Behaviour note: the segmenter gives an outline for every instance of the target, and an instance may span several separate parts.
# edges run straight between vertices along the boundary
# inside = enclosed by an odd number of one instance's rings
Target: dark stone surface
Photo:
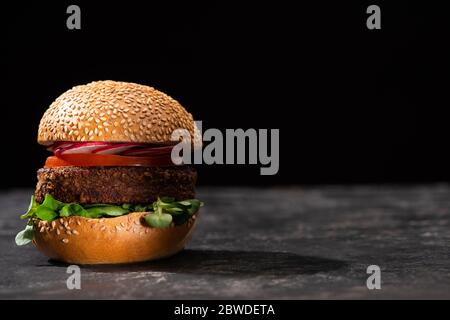
[[[0,298],[52,299],[105,298],[119,299],[130,298],[144,299],[175,298],[262,298],[266,299],[307,298],[450,298],[450,188],[445,185],[406,187],[382,186],[291,188],[200,188],[199,196],[205,203],[194,238],[185,251],[169,259],[133,265],[82,267],[82,290],[68,290],[66,286],[66,266],[49,261],[30,245],[26,247],[15,247],[14,236],[25,225],[17,216],[26,209],[31,190],[14,190],[0,194],[0,247],[1,253]],[[381,266],[382,290],[368,290],[366,286],[366,267],[372,264]]]

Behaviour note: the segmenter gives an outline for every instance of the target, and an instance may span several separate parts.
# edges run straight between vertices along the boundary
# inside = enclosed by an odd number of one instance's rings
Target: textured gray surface
[[[14,236],[25,224],[16,217],[26,208],[31,190],[16,190],[0,194],[1,213],[0,218],[0,298],[81,299],[103,298],[112,299],[141,298],[149,299],[244,298],[282,299],[291,298],[450,298],[450,188],[444,184],[435,186],[391,187],[361,186],[357,187],[275,188],[258,189],[246,188],[199,188],[199,196],[205,203],[194,238],[185,251],[174,257],[165,260],[134,265],[82,267],[82,290],[70,290],[66,289],[66,267],[50,262],[30,245],[26,247],[15,247]],[[380,265],[382,272],[382,289],[369,291],[366,287],[366,267],[372,264]]]

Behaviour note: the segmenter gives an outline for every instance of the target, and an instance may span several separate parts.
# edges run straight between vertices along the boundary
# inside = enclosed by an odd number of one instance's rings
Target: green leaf
[[[182,200],[184,201],[179,201],[178,203],[183,206],[189,206],[191,205],[191,201],[189,200]]]
[[[64,205],[59,212],[59,216],[63,217],[67,217],[72,215],[75,216],[81,216],[86,217],[88,216],[88,212],[80,205],[75,203],[71,203],[71,204]]]
[[[146,212],[148,211],[147,206],[143,205],[135,205],[134,208],[131,209],[132,211],[137,212]]]
[[[187,209],[187,213],[190,215],[192,215],[196,213],[203,204],[203,203],[196,199],[189,199],[191,200],[187,200],[191,203],[191,206]]]
[[[41,206],[47,207],[48,208],[54,211],[61,209],[64,205],[65,204],[53,198],[50,194],[46,194],[43,202]]]
[[[36,201],[34,195],[33,196],[32,194],[31,199],[28,209],[26,213],[20,216],[21,219],[28,219],[33,217],[34,216],[37,209],[39,205]]]
[[[97,207],[93,207],[95,208],[88,208],[86,209],[87,213],[87,218],[98,218],[102,216],[103,215],[101,211],[97,209],[99,208]]]
[[[114,216],[120,216],[125,214],[129,212],[129,211],[118,206],[114,206],[110,205],[111,206],[104,206],[94,207],[86,209],[87,212],[89,217],[94,218],[99,217],[103,215]]]
[[[24,230],[21,231],[16,235],[15,240],[16,245],[21,246],[25,245],[32,241],[34,236],[34,232],[33,227],[32,225],[27,225]]]
[[[184,211],[183,209],[176,207],[167,207],[169,208],[164,208],[164,210],[170,213],[175,215],[183,213]]]
[[[110,206],[106,207],[101,207],[101,208],[104,212],[104,214],[111,216],[120,216],[128,213],[129,211],[118,206]]]
[[[108,204],[94,204],[82,205],[75,203],[64,203],[55,199],[47,193],[42,204],[37,203],[33,195],[27,212],[21,216],[22,219],[38,218],[47,221],[51,221],[58,217],[81,216],[91,218],[99,218],[105,216],[120,216],[132,212],[144,212],[153,211],[153,214],[146,216],[147,223],[152,227],[161,228],[169,226],[172,222],[177,225],[185,223],[191,215],[197,212],[203,203],[196,199],[190,199],[176,202],[174,197],[161,197],[151,204],[123,204],[120,206]]]
[[[47,221],[51,221],[55,219],[57,217],[57,213],[49,208],[41,205],[42,206],[39,206],[36,212],[36,215],[39,219]]]
[[[152,224],[157,225],[156,219],[160,219],[161,215],[168,214],[172,216],[173,222],[177,225],[182,224],[188,220],[190,216],[196,213],[201,205],[203,203],[196,199],[191,199],[175,202],[173,198],[162,197],[164,198],[159,198],[152,204],[154,215],[154,217],[148,219],[156,220]],[[167,202],[162,201],[166,200]]]
[[[145,220],[149,226],[156,228],[164,228],[169,227],[172,221],[172,216],[169,214],[157,214],[153,213],[145,216]]]
[[[175,205],[171,203],[167,203],[159,201],[157,201],[156,204],[157,207],[162,208],[170,208],[175,206]]]
[[[200,200],[196,199],[188,199],[190,200],[186,200],[182,202],[189,202],[191,205],[199,207],[203,205],[203,204]]]
[[[65,205],[59,212],[59,216],[62,217],[70,217],[68,216],[72,215],[72,213],[69,207],[71,205]]]
[[[109,204],[86,204],[82,206],[87,209],[88,208],[96,207],[107,206],[112,206]]]

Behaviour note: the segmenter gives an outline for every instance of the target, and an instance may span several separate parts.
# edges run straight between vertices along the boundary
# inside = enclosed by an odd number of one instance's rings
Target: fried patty
[[[111,204],[121,204],[125,203],[136,204],[146,204],[155,201],[158,196],[168,196],[181,200],[195,198],[195,186],[197,175],[196,170],[190,166],[173,166],[171,167],[72,167],[40,168],[37,173],[38,181],[35,193],[36,202],[41,203],[48,192],[57,200],[68,203],[73,202],[84,204],[102,203]]]

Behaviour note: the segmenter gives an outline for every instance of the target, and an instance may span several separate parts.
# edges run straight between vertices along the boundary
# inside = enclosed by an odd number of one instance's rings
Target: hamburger
[[[173,98],[151,87],[132,83],[109,81],[99,81],[74,87],[57,98],[44,113],[39,125],[37,141],[53,154],[46,159],[44,167],[37,171],[37,185],[28,210],[21,218],[28,220],[26,227],[16,235],[16,244],[22,245],[32,242],[41,252],[53,260],[78,264],[105,264],[138,262],[168,257],[182,250],[191,236],[201,204],[195,197],[196,171],[191,165],[173,165],[171,155],[173,147],[180,142],[171,140],[173,130],[184,129],[198,142],[199,135],[192,116]]]

